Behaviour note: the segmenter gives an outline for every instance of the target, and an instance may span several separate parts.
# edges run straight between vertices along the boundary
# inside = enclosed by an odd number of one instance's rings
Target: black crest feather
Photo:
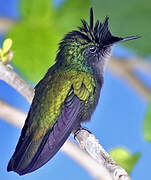
[[[79,27],[79,31],[77,31],[83,38],[91,42],[97,43],[98,44],[102,46],[107,46],[120,41],[125,41],[139,38],[139,36],[133,36],[125,38],[117,37],[112,35],[109,29],[108,25],[109,17],[106,17],[103,23],[103,24],[97,20],[94,26],[94,23],[93,8],[90,8],[90,24],[89,24],[84,20],[83,19],[81,20],[82,24],[82,27]]]

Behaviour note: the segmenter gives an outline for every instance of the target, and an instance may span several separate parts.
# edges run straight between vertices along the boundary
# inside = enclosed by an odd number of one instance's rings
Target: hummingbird
[[[55,64],[49,68],[43,79],[35,86],[35,94],[27,117],[14,153],[8,164],[7,171],[14,171],[20,175],[23,175],[34,171],[42,166],[50,160],[58,151],[72,132],[76,133],[81,127],[81,122],[89,121],[97,105],[104,80],[104,73],[105,65],[111,54],[111,50],[114,43],[140,38],[137,36],[132,36],[124,38],[111,35],[108,25],[109,17],[106,17],[102,24],[98,19],[94,24],[93,9],[90,7],[90,23],[83,19],[82,24],[77,30],[74,30],[66,34],[60,43],[57,55],[56,56]]]

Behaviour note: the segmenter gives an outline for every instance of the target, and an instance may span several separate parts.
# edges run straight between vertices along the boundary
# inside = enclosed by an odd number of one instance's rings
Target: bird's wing
[[[24,126],[18,143],[14,154],[11,159],[8,166],[8,171],[12,170],[16,172],[21,175],[31,172],[37,169],[43,165],[56,154],[56,153],[64,143],[77,123],[76,121],[79,110],[82,102],[87,100],[90,95],[93,91],[95,84],[92,77],[84,73],[78,73],[76,71],[72,72],[58,73],[50,78],[49,82],[44,78],[38,85],[35,90],[35,96],[32,104],[27,118]]]

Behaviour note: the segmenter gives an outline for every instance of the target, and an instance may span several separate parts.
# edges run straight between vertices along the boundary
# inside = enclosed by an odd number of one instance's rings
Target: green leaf
[[[0,48],[0,59],[3,63],[7,64],[9,60],[9,55],[12,44],[12,40],[9,38],[7,39],[5,39],[3,43],[2,48]]]
[[[12,40],[10,38],[6,38],[8,39],[4,40],[2,50],[3,54],[8,53],[8,52],[11,48],[12,44]]]
[[[48,24],[49,23],[42,22],[36,23],[38,22],[32,22],[31,24],[25,21],[21,23],[20,23],[13,28],[9,33],[9,38],[10,36],[13,40],[14,44],[12,50],[15,52],[13,60],[13,64],[20,70],[27,79],[33,82],[36,82],[40,80],[44,75],[47,71],[48,68],[54,64],[57,49],[57,45],[60,39],[60,35],[58,34],[56,29]]]
[[[151,100],[150,100],[146,113],[144,121],[144,128],[143,126],[144,133],[144,137],[147,141],[151,142]]]
[[[111,150],[110,154],[113,159],[122,167],[130,174],[135,165],[139,159],[140,157],[140,153],[138,153],[132,154],[125,149],[123,148],[115,148]]]

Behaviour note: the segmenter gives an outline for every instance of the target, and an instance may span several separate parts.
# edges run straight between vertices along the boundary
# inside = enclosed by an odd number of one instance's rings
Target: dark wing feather
[[[21,175],[32,172],[33,171],[41,167],[42,166],[54,156],[64,143],[70,134],[73,129],[76,125],[76,118],[78,114],[80,108],[81,102],[79,98],[75,95],[73,93],[69,96],[68,96],[66,100],[64,105],[64,109],[53,128],[47,132],[42,141],[38,149],[30,163],[24,169],[20,169],[20,168],[17,163],[16,170],[15,167],[15,162],[14,162],[14,171]],[[30,136],[26,138],[25,138],[23,143],[19,145],[21,149],[22,147],[22,150],[25,150],[27,146],[31,143]],[[15,158],[17,159],[22,158],[23,160],[22,156],[26,156],[28,154],[24,153],[27,151],[21,153]],[[8,166],[8,170],[12,170],[11,164],[11,160]],[[19,162],[19,164],[25,163],[23,162]]]

